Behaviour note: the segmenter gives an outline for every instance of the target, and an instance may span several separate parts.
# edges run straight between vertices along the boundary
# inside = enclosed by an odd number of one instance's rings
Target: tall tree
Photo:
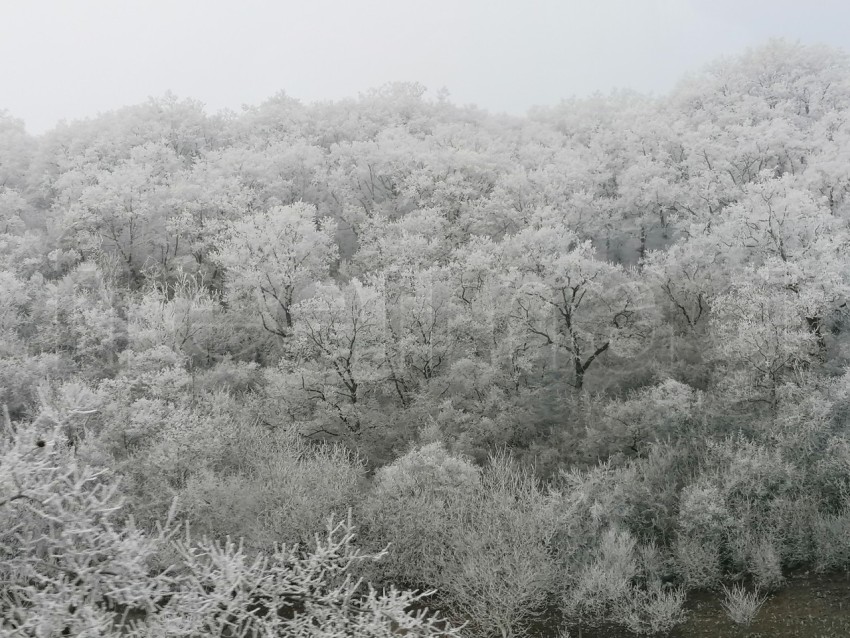
[[[586,373],[597,359],[612,347],[626,347],[629,342],[647,335],[647,308],[643,304],[640,288],[635,286],[622,268],[597,259],[590,241],[581,241],[577,235],[562,225],[543,225],[537,228],[528,228],[502,242],[506,258],[505,285],[513,291],[511,320],[536,340],[539,346],[555,356],[560,352],[567,355],[572,373],[572,385],[579,390],[583,388]]]
[[[227,270],[226,286],[229,297],[248,297],[265,329],[281,338],[291,336],[294,321],[293,307],[304,295],[307,288],[327,278],[337,255],[337,246],[334,240],[335,224],[328,219],[319,219],[315,206],[299,203],[274,208],[266,212],[256,213],[229,223],[224,235],[217,243],[215,260]]]

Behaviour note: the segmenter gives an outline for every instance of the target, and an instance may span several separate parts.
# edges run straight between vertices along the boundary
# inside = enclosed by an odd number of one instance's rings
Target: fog
[[[655,94],[668,91],[683,73],[721,55],[733,54],[773,36],[849,48],[846,32],[850,8],[843,2],[648,0],[639,2],[616,0],[431,1],[427,3],[398,0],[279,2],[246,1],[80,0],[71,3],[54,0],[5,1],[0,29],[0,107],[25,120],[29,131],[40,134],[61,119],[83,118],[169,91],[203,101],[211,111],[257,103],[281,91],[306,102],[351,96],[390,81],[419,81],[434,94],[445,86],[454,102],[473,103],[490,110],[521,114],[531,106],[553,104],[564,98],[622,87]]]

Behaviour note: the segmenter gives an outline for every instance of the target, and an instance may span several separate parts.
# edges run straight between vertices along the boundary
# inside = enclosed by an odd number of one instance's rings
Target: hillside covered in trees
[[[515,118],[427,98],[420,84],[392,84],[343,102],[304,104],[283,94],[238,113],[208,114],[200,103],[168,96],[29,136],[22,122],[0,114],[0,403],[6,411],[0,468],[0,633],[13,636],[104,635],[392,635],[402,627],[414,635],[524,636],[541,616],[574,635],[601,627],[659,636],[683,621],[689,594],[739,583],[756,596],[778,591],[792,569],[832,572],[850,567],[850,61],[839,50],[775,41],[687,76],[669,96],[649,97],[628,92],[571,100]],[[424,604],[440,610],[455,628],[420,614]]]

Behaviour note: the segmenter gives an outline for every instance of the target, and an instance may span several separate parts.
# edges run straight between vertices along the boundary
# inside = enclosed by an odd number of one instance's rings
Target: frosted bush
[[[813,522],[812,538],[814,547],[814,564],[816,570],[820,572],[838,569],[846,569],[850,564],[850,535],[848,531],[850,527],[850,511],[845,511],[836,515],[828,515],[818,514]]]
[[[719,541],[723,538],[731,524],[732,520],[719,489],[713,485],[703,484],[693,484],[683,489],[680,495],[678,522],[678,527],[686,536],[703,538],[707,540]]]
[[[763,604],[767,601],[767,596],[761,596],[758,588],[749,593],[742,585],[735,585],[731,589],[723,585],[724,598],[721,604],[731,620],[737,624],[745,626],[749,626],[754,620]]]
[[[352,521],[329,519],[325,529],[306,550],[295,545],[279,545],[261,555],[245,552],[240,542],[196,540],[173,523],[172,515],[150,536],[122,518],[122,501],[116,481],[81,464],[61,445],[61,435],[39,440],[32,431],[15,434],[8,418],[0,442],[0,573],[4,581],[0,602],[0,632],[4,635],[37,636],[71,635],[83,638],[172,638],[207,635],[284,636],[295,638],[390,637],[400,634],[423,637],[459,635],[459,630],[424,612],[410,612],[411,605],[421,607],[431,592],[418,593],[391,588],[379,591],[352,575],[357,564],[383,559],[385,551],[367,555],[355,546]],[[175,562],[162,564],[167,555]]]
[[[198,529],[222,539],[226,536],[245,537],[246,543],[253,548],[267,548],[281,542],[308,542],[323,528],[324,522],[331,513],[345,511],[354,505],[365,473],[362,462],[341,447],[328,445],[311,446],[286,433],[269,433],[256,426],[246,426],[241,432],[243,438],[240,444],[251,453],[236,472],[218,473],[210,469],[197,470],[181,493],[181,499],[190,518]]]
[[[673,570],[672,559],[666,551],[662,551],[654,542],[637,545],[637,556],[640,575],[643,582],[648,583],[658,583],[663,581],[673,574]]]
[[[625,599],[630,593],[633,581],[639,572],[635,555],[636,541],[627,531],[609,528],[603,535],[589,562],[583,567],[562,597],[562,604],[565,615],[575,619],[580,624],[592,626],[611,619],[611,614]]]
[[[622,605],[617,617],[617,621],[636,634],[647,635],[665,634],[684,621],[686,614],[684,609],[685,593],[683,589],[663,588],[660,583],[656,582],[646,589],[632,588]]]
[[[688,588],[705,589],[712,587],[718,583],[722,575],[720,560],[720,547],[716,541],[681,536],[676,539],[673,549],[678,573]]]
[[[434,443],[409,453],[378,473],[375,490],[366,504],[365,533],[374,546],[390,543],[391,557],[372,571],[382,581],[398,580],[440,591],[440,605],[454,615],[471,619],[467,630],[476,636],[517,635],[543,607],[554,584],[555,568],[549,547],[558,519],[557,496],[547,492],[529,472],[520,470],[504,454],[491,458],[489,466],[481,472],[463,458],[450,456],[441,443]]]
[[[518,635],[544,607],[550,592],[554,588],[555,564],[548,548],[558,522],[557,496],[547,493],[529,472],[520,469],[504,454],[492,458],[481,479],[481,485],[472,498],[463,500],[453,513],[451,527],[447,529],[445,549],[433,558],[439,567],[434,585],[443,594],[447,608],[454,613],[470,620],[468,631],[481,636],[489,636],[497,632],[504,636]]]
[[[469,460],[449,453],[442,442],[434,442],[409,452],[389,465],[379,470],[376,477],[375,488],[377,493],[388,497],[392,496],[396,497],[420,493],[424,490],[440,493],[447,493],[474,487],[480,479],[480,471]]]
[[[765,591],[776,591],[783,585],[785,580],[782,571],[781,558],[774,541],[768,537],[764,537],[757,540],[751,550],[749,570],[754,577],[758,587]]]

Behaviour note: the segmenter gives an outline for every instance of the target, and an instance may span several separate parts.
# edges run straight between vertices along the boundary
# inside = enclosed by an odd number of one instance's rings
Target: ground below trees
[[[686,605],[688,612],[687,621],[669,633],[669,638],[844,638],[850,635],[850,573],[818,574],[804,571],[789,574],[785,588],[769,597],[752,625],[746,628],[735,625],[726,615],[721,605],[721,599],[715,592],[692,592]],[[635,635],[620,627],[608,627],[581,632],[582,638],[633,638]],[[539,624],[530,635],[539,638],[555,638],[558,634],[557,622]],[[570,638],[575,638],[579,635],[574,630]]]

